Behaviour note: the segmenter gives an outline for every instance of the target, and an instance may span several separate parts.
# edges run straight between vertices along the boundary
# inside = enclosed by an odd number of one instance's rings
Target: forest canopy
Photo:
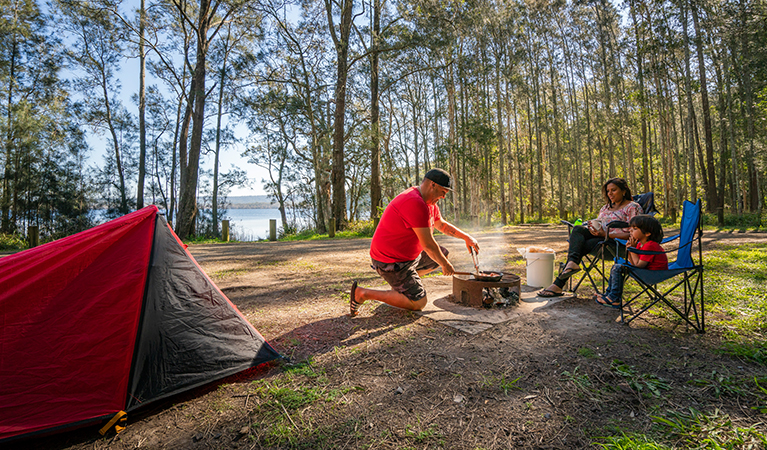
[[[662,214],[674,221],[682,201],[702,198],[706,209],[723,224],[725,215],[762,214],[767,156],[767,11],[764,0],[572,1],[331,0],[295,2],[240,0],[53,0],[45,4],[30,0],[0,0],[0,234],[24,234],[28,225],[39,225],[41,237],[56,238],[90,227],[96,208],[113,218],[152,203],[164,210],[179,236],[218,235],[230,188],[249,183],[243,167],[220,172],[222,154],[238,152],[270,175],[258,181],[280,208],[284,227],[290,226],[286,210],[301,210],[318,233],[326,232],[330,223],[343,230],[350,221],[375,219],[388,201],[435,166],[453,173],[458,188],[441,203],[447,218],[506,224],[553,218],[590,217],[604,202],[599,188],[608,177],[625,177],[634,193],[653,192]]]

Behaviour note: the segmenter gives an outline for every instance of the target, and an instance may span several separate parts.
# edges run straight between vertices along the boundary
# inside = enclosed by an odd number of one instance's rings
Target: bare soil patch
[[[576,297],[470,335],[421,316],[373,302],[365,303],[358,318],[348,317],[348,290],[353,279],[370,288],[384,284],[369,266],[369,239],[190,246],[191,252],[215,282],[271,344],[295,363],[310,360],[319,377],[293,375],[285,382],[285,363],[273,363],[150,409],[130,418],[128,427],[121,435],[101,438],[93,428],[20,443],[17,448],[97,449],[330,448],[570,449],[591,447],[596,438],[614,434],[616,429],[642,432],[651,429],[653,415],[690,408],[727,414],[737,426],[755,426],[765,433],[762,420],[750,407],[755,398],[725,394],[689,381],[721,373],[743,385],[764,372],[764,368],[717,352],[721,341],[715,329],[701,336],[667,320],[639,320],[630,326],[616,323],[617,311],[595,305],[586,289]],[[559,262],[564,259],[566,232],[563,227],[535,226],[476,233],[482,248],[481,269],[513,271],[524,278],[524,265],[515,248],[533,245],[554,247]],[[313,386],[333,394],[299,408],[285,408],[285,440],[276,439],[264,416],[271,403],[254,389],[254,382],[273,386],[281,378],[288,388]],[[766,233],[705,232],[705,246],[767,242]],[[669,386],[656,397],[615,369],[620,362],[638,374],[648,374],[660,378]],[[440,237],[458,268],[469,269],[472,261],[461,241]],[[427,278],[427,288],[439,278]]]

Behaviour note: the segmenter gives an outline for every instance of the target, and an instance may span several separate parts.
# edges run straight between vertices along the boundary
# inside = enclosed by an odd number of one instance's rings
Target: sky
[[[241,143],[221,150],[219,173],[229,172],[233,167],[246,171],[247,175],[251,182],[249,187],[238,187],[231,190],[228,197],[239,196],[265,195],[261,180],[268,177],[268,172],[262,168],[247,162],[247,158],[240,156],[245,149],[245,144]],[[120,80],[121,87],[119,99],[132,115],[138,118],[138,106],[130,97],[138,93],[139,85],[139,58],[124,59],[120,70],[116,73]],[[99,135],[91,129],[87,129],[88,142],[92,150],[89,160],[90,165],[100,167],[103,163],[105,153],[111,150],[108,134]],[[235,128],[235,137],[242,142],[246,141],[249,133],[247,127],[240,125]],[[213,170],[213,155],[201,156],[201,170]],[[147,86],[156,85],[162,88],[163,82],[152,77],[151,73],[147,73]],[[66,78],[72,77],[74,73],[66,72],[62,75]],[[209,120],[207,125],[210,126],[216,122]]]
[[[224,173],[236,168],[246,171],[248,177],[251,181],[250,187],[238,187],[231,190],[229,196],[241,196],[262,195],[266,194],[262,186],[261,180],[268,177],[268,172],[264,169],[248,162],[241,154],[245,149],[245,144],[241,143],[223,150],[220,156],[219,172]],[[129,98],[138,92],[139,59],[127,59],[119,72],[120,81],[122,85],[120,99],[124,105],[134,116],[138,117],[138,106]],[[106,134],[99,135],[89,128],[88,133],[88,141],[92,150],[90,164],[99,166],[103,164],[105,152],[112,151]],[[201,170],[213,170],[213,155],[201,156]],[[237,126],[235,130],[235,137],[244,142],[248,136],[248,129],[244,126]],[[157,80],[153,80],[151,74],[147,74],[147,85],[162,84]]]

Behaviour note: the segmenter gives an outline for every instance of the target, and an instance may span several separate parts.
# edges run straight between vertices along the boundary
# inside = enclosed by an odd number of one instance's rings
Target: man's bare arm
[[[443,254],[438,244],[434,238],[431,228],[412,228],[418,238],[421,245],[426,253],[436,262],[441,266],[444,275],[452,275],[455,271],[453,266]]]
[[[475,251],[479,252],[479,246],[476,240],[471,236],[452,224],[448,222],[443,220],[435,221],[435,228],[439,231],[446,235],[453,237],[462,239],[465,241],[467,248],[474,248]]]

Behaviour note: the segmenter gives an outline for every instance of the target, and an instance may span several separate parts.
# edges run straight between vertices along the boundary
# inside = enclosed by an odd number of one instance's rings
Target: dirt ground
[[[124,432],[102,438],[91,428],[16,444],[18,448],[95,449],[353,448],[548,449],[590,448],[601,437],[623,432],[647,432],[653,428],[653,416],[693,409],[710,414],[727,415],[732,424],[765,431],[763,419],[750,408],[757,399],[740,391],[724,389],[721,373],[741,387],[765,372],[763,367],[720,353],[721,337],[716,329],[698,335],[666,317],[641,319],[628,326],[616,322],[617,311],[594,304],[587,288],[580,296],[494,326],[478,334],[468,334],[419,315],[375,302],[366,302],[357,318],[348,317],[348,291],[353,279],[368,287],[384,287],[369,265],[369,239],[190,246],[191,252],[210,276],[263,336],[294,364],[310,361],[311,372],[285,373],[292,365],[279,361],[134,415]],[[566,235],[564,227],[530,226],[475,232],[481,246],[480,268],[512,271],[524,277],[524,263],[515,248],[533,245],[553,247],[563,261]],[[310,387],[324,393],[323,400],[276,410],[284,427],[281,438],[268,421],[269,398],[256,388],[281,384],[293,389]],[[705,232],[705,246],[767,242],[767,233]],[[451,259],[458,269],[471,270],[471,259],[461,241],[444,237],[437,239],[451,250]],[[661,380],[658,396],[644,380]]]

